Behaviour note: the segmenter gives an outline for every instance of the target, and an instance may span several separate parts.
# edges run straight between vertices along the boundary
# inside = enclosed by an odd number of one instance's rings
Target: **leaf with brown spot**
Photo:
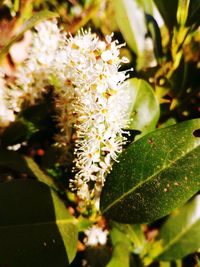
[[[194,131],[200,128],[200,119],[196,119],[187,121],[152,132],[129,145],[125,151],[118,157],[119,163],[113,164],[113,169],[107,177],[106,182],[101,195],[101,210],[107,217],[120,222],[127,223],[138,223],[151,222],[168,214],[176,208],[182,205],[200,189],[200,166],[199,162],[200,154],[200,138],[193,135]]]

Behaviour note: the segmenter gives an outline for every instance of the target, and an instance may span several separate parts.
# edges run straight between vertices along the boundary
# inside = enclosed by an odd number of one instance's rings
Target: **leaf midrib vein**
[[[75,224],[77,222],[73,219],[63,219],[61,220],[57,220],[53,221],[43,222],[31,223],[19,224],[4,226],[0,226],[0,231],[1,229],[12,228],[19,227],[34,226],[38,226],[52,224],[58,225],[61,224],[71,223]]]
[[[168,248],[169,248],[176,243],[176,241],[182,238],[182,236],[183,236],[189,231],[190,231],[193,226],[195,226],[195,224],[198,224],[200,220],[200,218],[198,218],[197,221],[196,221],[190,225],[186,226],[182,231],[180,234],[179,234],[166,245],[162,251],[162,252],[157,255],[156,258],[158,257],[168,250]]]
[[[183,155],[182,155],[178,158],[177,158],[174,160],[169,160],[170,164],[167,165],[163,168],[151,175],[146,180],[142,181],[136,185],[136,186],[132,188],[120,197],[118,198],[106,208],[102,211],[102,215],[103,214],[117,203],[122,199],[126,197],[126,196],[130,194],[134,191],[139,187],[142,186],[142,185],[150,180],[167,169],[176,162],[183,158],[198,148],[200,144],[199,144],[194,148],[192,149],[188,152]]]

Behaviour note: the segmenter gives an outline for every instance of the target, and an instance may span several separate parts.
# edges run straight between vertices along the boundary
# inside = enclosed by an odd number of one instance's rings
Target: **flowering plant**
[[[26,21],[16,33],[13,27],[13,37],[4,44],[0,54],[1,63],[0,84],[0,134],[1,138],[0,159],[1,182],[0,187],[0,212],[2,219],[0,223],[0,265],[11,266],[127,266],[186,266],[188,260],[190,265],[198,263],[200,215],[199,183],[200,123],[198,116],[198,87],[199,55],[191,46],[199,45],[199,30],[195,15],[195,6],[192,1],[179,0],[174,8],[177,12],[170,18],[169,6],[156,0],[148,5],[139,1],[117,0],[115,4],[108,1],[79,4],[75,2],[67,6],[70,16],[66,17],[62,12],[65,4],[54,1],[62,20],[55,18],[59,15],[47,10],[38,12]],[[28,7],[22,3],[18,6],[6,3],[2,8],[8,8],[13,18]],[[105,15],[115,13],[114,25],[104,23]],[[91,17],[90,26],[85,29],[89,22],[81,13]],[[32,4],[33,13],[38,9],[37,5]],[[133,19],[130,13],[131,9],[136,11]],[[122,21],[124,16],[127,20],[126,27]],[[45,1],[45,9],[50,8]]]

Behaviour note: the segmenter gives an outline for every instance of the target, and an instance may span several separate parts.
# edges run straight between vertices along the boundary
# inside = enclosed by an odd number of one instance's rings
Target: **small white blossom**
[[[16,151],[21,148],[21,144],[20,143],[10,146],[8,146],[7,149],[10,150]]]
[[[84,242],[86,246],[90,246],[105,245],[107,241],[108,231],[109,230],[104,230],[97,225],[93,225],[92,227],[84,231],[86,238],[85,237]]]

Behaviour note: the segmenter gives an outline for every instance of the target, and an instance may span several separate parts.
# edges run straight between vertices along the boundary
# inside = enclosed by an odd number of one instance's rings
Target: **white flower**
[[[122,83],[126,77],[125,73],[118,72],[121,62],[119,55],[119,46],[109,38],[104,42],[98,39],[97,36],[88,32],[83,32],[73,38],[71,37],[66,48],[66,54],[69,59],[65,69],[65,74],[69,73],[68,67],[74,70],[69,79],[74,86],[75,95],[72,99],[74,113],[76,114],[76,119],[73,125],[76,131],[75,150],[75,172],[76,170],[74,185],[77,188],[79,197],[86,196],[85,200],[89,200],[92,198],[98,199],[107,174],[109,173],[112,167],[113,161],[116,161],[118,155],[122,150],[122,146],[126,140],[122,135],[122,129],[128,125],[127,110],[128,104],[130,100],[125,88]],[[84,189],[86,194],[83,194],[83,189],[82,183],[89,184]],[[91,181],[95,181],[94,186],[91,186]],[[66,57],[63,66],[67,62]],[[89,194],[85,191],[89,190]],[[81,180],[81,187],[79,182]]]
[[[98,199],[107,174],[110,172],[113,162],[117,160],[117,155],[122,152],[122,147],[126,140],[123,134],[123,129],[128,125],[127,108],[129,105],[129,96],[123,83],[127,76],[125,72],[119,72],[120,65],[127,60],[119,58],[119,48],[123,45],[118,45],[117,41],[112,41],[112,36],[107,36],[105,41],[99,39],[97,35],[93,34],[89,31],[81,31],[74,37],[70,36],[67,40],[57,26],[56,21],[47,21],[39,25],[33,39],[33,44],[30,51],[28,60],[23,68],[19,71],[18,78],[18,84],[22,89],[25,97],[30,103],[34,103],[35,99],[42,97],[42,92],[46,90],[47,86],[53,85],[55,90],[55,103],[58,114],[57,119],[61,132],[56,137],[57,144],[67,149],[74,140],[75,144],[74,154],[75,174],[74,180],[71,184],[72,189],[76,189],[79,197],[87,201],[94,199]]]
[[[84,242],[86,246],[90,246],[105,245],[107,241],[108,231],[109,230],[104,230],[97,225],[93,225],[92,227],[84,231],[86,238],[85,237]]]
[[[19,143],[11,146],[8,146],[7,149],[10,150],[17,151],[19,148],[20,150],[21,144]]]
[[[21,90],[21,97],[18,105],[20,109],[21,102],[27,101],[32,105],[36,99],[41,98],[46,86],[50,85],[53,74],[56,73],[54,69],[54,60],[57,55],[59,50],[65,43],[65,35],[61,33],[57,25],[56,21],[46,21],[39,24],[36,28],[36,33],[33,34],[32,41],[32,45],[29,51],[29,56],[25,63],[26,64],[19,69],[17,75],[17,84]]]

